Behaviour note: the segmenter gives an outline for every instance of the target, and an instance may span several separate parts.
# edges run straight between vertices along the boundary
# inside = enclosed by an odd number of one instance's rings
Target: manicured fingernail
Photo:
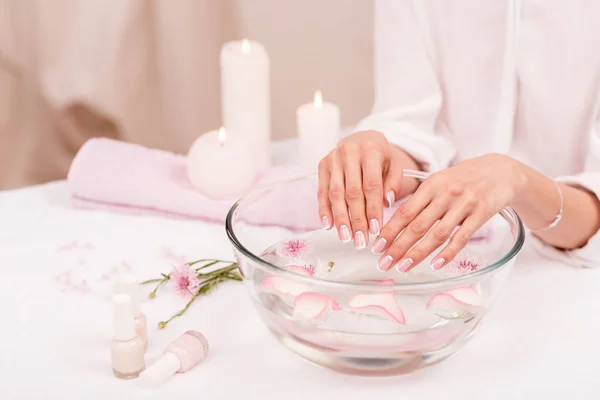
[[[340,239],[345,243],[351,241],[351,237],[349,229],[346,225],[342,225],[339,229],[340,233]]]
[[[357,249],[364,249],[366,246],[366,241],[365,236],[362,231],[357,231],[355,234],[354,242],[356,250]]]
[[[371,219],[369,223],[369,229],[371,234],[374,235],[379,235],[380,231],[380,226],[378,220],[374,219]]]
[[[443,258],[438,258],[431,263],[431,267],[435,270],[437,270],[441,269],[444,265],[445,263],[445,259]]]
[[[323,229],[329,229],[331,228],[331,224],[330,220],[328,216],[325,216],[321,218],[321,222]]]
[[[396,265],[396,270],[401,273],[405,272],[412,266],[413,262],[414,261],[410,258],[406,258],[402,260]]]
[[[387,271],[390,267],[392,263],[393,259],[390,255],[387,255],[378,262],[377,266],[378,270],[382,271],[383,272]]]
[[[386,197],[388,202],[388,207],[391,207],[393,204],[395,200],[395,194],[392,190],[388,191],[388,192]]]
[[[373,254],[378,255],[382,253],[385,248],[387,242],[386,241],[384,238],[377,238],[371,250]]]

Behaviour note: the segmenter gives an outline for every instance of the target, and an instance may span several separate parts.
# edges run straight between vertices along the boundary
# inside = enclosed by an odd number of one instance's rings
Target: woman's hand
[[[374,131],[362,131],[347,137],[319,163],[319,187],[318,196],[320,217],[324,228],[329,229],[336,226],[341,241],[346,242],[353,240],[356,248],[364,248],[368,245],[369,232],[374,235],[379,235],[382,224],[384,200],[389,207],[402,193],[407,194],[415,189],[417,185],[416,181],[403,182],[401,191],[402,168],[419,169],[418,164],[406,153],[398,147],[389,143],[382,133]]]
[[[496,154],[490,154],[465,161],[453,167],[433,174],[421,184],[412,197],[402,204],[383,228],[372,249],[375,254],[382,254],[377,266],[381,270],[388,270],[395,265],[398,272],[405,272],[417,265],[452,236],[448,244],[434,259],[430,265],[435,269],[440,269],[463,249],[473,234],[487,221],[506,206],[517,200],[517,196],[524,189],[525,181],[522,164],[507,156]]]

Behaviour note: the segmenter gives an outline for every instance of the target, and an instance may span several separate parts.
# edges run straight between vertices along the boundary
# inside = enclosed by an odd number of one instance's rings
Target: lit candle
[[[297,110],[297,124],[299,143],[300,162],[305,166],[316,171],[319,162],[327,153],[336,146],[340,136],[340,111],[338,106],[332,103],[323,101],[321,92],[317,90],[315,94],[313,102],[301,105]]]
[[[228,42],[222,48],[220,57],[221,73],[221,98],[223,126],[231,136],[246,136],[249,147],[248,151],[255,155],[257,167],[262,169],[270,166],[270,70],[270,60],[264,48],[260,43],[244,39],[243,41]]]
[[[224,128],[221,128],[217,131],[211,131],[200,136],[192,145],[188,153],[187,162],[187,174],[190,181],[196,189],[214,199],[228,199],[240,196],[248,190],[256,177],[257,172],[254,159],[248,149],[248,142],[242,137],[236,137],[228,136]]]

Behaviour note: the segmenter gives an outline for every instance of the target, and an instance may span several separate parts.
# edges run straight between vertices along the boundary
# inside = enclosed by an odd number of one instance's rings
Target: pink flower
[[[479,270],[487,265],[474,256],[467,252],[463,252],[457,256],[451,263],[452,268],[463,274],[467,274]]]
[[[287,241],[283,242],[278,246],[277,252],[280,256],[296,258],[306,254],[311,251],[312,247],[309,242],[304,240],[294,239]]]
[[[194,269],[186,264],[182,264],[174,269],[169,276],[171,281],[174,285],[175,292],[185,297],[189,297],[193,295],[198,286],[200,282]]]

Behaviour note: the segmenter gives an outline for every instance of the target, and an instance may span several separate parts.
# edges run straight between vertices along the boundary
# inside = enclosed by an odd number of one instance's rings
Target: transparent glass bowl
[[[254,190],[238,201],[230,210],[226,222],[227,234],[233,245],[245,285],[263,322],[283,345],[305,359],[317,364],[340,372],[363,375],[393,375],[407,373],[443,360],[461,349],[488,313],[524,242],[523,225],[513,209],[506,208],[493,218],[477,233],[464,251],[448,266],[439,271],[431,270],[428,259],[408,273],[399,273],[393,269],[384,273],[376,269],[377,257],[367,249],[355,250],[352,243],[340,244],[335,230],[324,231],[320,226],[316,196],[318,183],[317,175],[307,175]],[[300,242],[300,250],[304,243],[318,255],[299,256],[295,252]],[[422,181],[428,176],[421,172],[406,170],[404,176]],[[385,221],[399,205],[400,201],[386,211]],[[278,251],[286,244],[293,254]]]

